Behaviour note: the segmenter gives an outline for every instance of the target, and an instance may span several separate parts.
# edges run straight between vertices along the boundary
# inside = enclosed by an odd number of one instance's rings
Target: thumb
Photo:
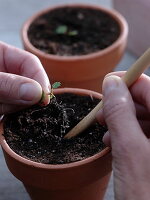
[[[9,104],[25,106],[32,105],[36,103],[40,100],[42,93],[42,89],[39,83],[29,78],[23,77],[18,75],[1,72],[0,73],[0,103],[3,104]]]
[[[138,149],[135,147],[137,147],[142,139],[146,141],[146,139],[137,120],[136,115],[134,104],[131,96],[129,91],[127,87],[120,77],[114,76],[108,76],[104,79],[103,86],[103,100],[104,104],[103,108],[104,116],[110,135],[111,142],[112,148],[112,154],[115,150],[115,154],[118,153],[120,154],[120,151],[129,152],[127,151],[135,153],[134,151]]]

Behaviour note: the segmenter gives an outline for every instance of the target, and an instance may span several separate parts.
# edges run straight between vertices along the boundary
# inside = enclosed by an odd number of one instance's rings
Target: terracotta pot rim
[[[92,156],[80,161],[72,162],[74,163],[60,164],[55,165],[49,164],[44,164],[32,161],[22,157],[16,153],[10,148],[5,139],[3,135],[2,136],[3,131],[2,126],[2,121],[0,124],[0,143],[2,147],[7,153],[8,154],[16,160],[27,165],[37,168],[49,169],[54,170],[60,170],[68,168],[74,168],[79,166],[82,165],[88,164],[90,162],[94,162],[92,161],[96,160],[101,157],[107,155],[111,151],[109,147],[107,147],[100,152]],[[101,94],[96,92],[85,89],[73,88],[61,88],[59,89],[55,89],[56,93],[60,91],[70,92],[73,90],[79,94],[81,93],[82,94],[86,92],[86,94],[90,94],[91,93],[96,95],[100,97],[101,99],[102,95]]]
[[[61,169],[60,170],[68,168],[72,168],[77,167],[81,165],[84,165],[99,158],[100,157],[104,156],[104,155],[109,153],[111,148],[107,147],[99,153],[96,154],[90,157],[83,160],[71,163],[63,164],[54,165],[50,164],[45,164],[32,161],[22,157],[13,151],[9,146],[4,138],[4,136],[1,136],[0,137],[2,137],[1,140],[1,144],[3,149],[12,157],[16,160],[27,165],[37,168],[41,168],[54,170],[58,169],[57,170]]]
[[[121,41],[125,40],[128,34],[128,25],[125,19],[120,13],[113,9],[104,8],[104,7],[94,4],[82,3],[68,3],[64,4],[61,4],[50,7],[42,10],[38,12],[32,16],[28,19],[27,19],[22,28],[21,33],[23,42],[27,45],[29,49],[32,49],[32,52],[36,54],[38,56],[42,56],[48,59],[56,60],[60,60],[60,61],[64,60],[69,62],[75,60],[82,60],[93,59],[100,56],[104,56],[104,55],[109,53],[119,46],[123,42]],[[27,33],[28,29],[31,24],[35,19],[43,14],[47,13],[49,11],[57,8],[70,7],[76,7],[79,6],[85,8],[90,8],[98,10],[100,10],[103,12],[107,13],[107,14],[112,16],[118,23],[120,27],[120,34],[117,40],[112,43],[112,45],[111,45],[106,48],[96,52],[87,54],[86,55],[66,56],[62,56],[50,54],[44,52],[40,50],[33,46],[31,42],[29,41]]]

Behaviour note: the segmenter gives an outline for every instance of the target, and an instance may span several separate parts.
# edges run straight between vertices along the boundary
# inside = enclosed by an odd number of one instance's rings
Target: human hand
[[[150,142],[148,138],[150,134],[150,78],[143,74],[129,90],[123,81],[118,76],[122,76],[125,72],[115,72],[105,78],[103,85],[103,101],[104,103],[103,110],[98,113],[97,118],[101,123],[106,123],[108,128],[108,132],[104,137],[104,141],[107,145],[111,145],[113,161],[112,165],[114,174],[114,185],[115,199],[120,200],[146,200],[150,199],[150,161],[149,157],[150,153]]]
[[[38,103],[41,98],[42,94],[42,90],[43,90],[45,94],[49,93],[50,91],[50,85],[49,80],[38,58],[32,54],[25,51],[6,44],[2,42],[0,42],[0,115],[7,114],[7,113],[14,112],[21,109],[32,105]],[[47,95],[45,96],[44,103],[45,105],[49,103],[49,96]]]

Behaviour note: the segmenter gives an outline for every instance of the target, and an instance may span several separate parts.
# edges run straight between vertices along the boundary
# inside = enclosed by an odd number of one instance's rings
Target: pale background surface
[[[25,20],[32,15],[37,11],[51,5],[55,5],[59,3],[67,3],[78,2],[80,3],[85,2],[91,3],[91,0],[83,0],[79,1],[71,0],[42,0],[24,0],[26,1],[20,0],[0,0],[0,40],[8,43],[20,48],[22,48],[21,40],[20,35],[20,30]],[[29,200],[29,198],[22,185],[8,170],[5,163],[2,153],[0,148],[0,200]],[[117,67],[116,70],[125,70],[135,61],[136,57],[129,52],[127,50],[126,53]],[[112,200],[114,199],[113,194],[113,178],[111,178],[110,184],[109,184],[105,199],[106,200]],[[92,0],[92,3],[101,5],[105,7],[110,8],[112,7],[112,4],[111,0]]]

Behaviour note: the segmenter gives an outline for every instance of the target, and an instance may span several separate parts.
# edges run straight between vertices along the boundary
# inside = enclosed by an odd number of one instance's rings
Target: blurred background
[[[21,28],[26,19],[33,15],[36,12],[49,6],[54,5],[65,3],[90,3],[100,5],[104,7],[112,9],[114,5],[111,0],[83,0],[79,1],[71,0],[27,0],[22,1],[20,0],[0,0],[0,40],[9,44],[13,45],[17,47],[22,48],[20,33]],[[6,166],[1,150],[0,151],[0,200],[29,200],[29,198],[21,183],[16,178],[11,175]],[[121,61],[118,65],[115,70],[126,70],[134,62],[141,52],[145,47],[139,52],[133,51],[139,47],[137,45],[134,49],[134,44],[137,44],[135,39],[132,48],[128,47]],[[126,3],[132,1],[120,0],[115,0],[115,7],[121,12],[123,12],[121,7],[126,7],[126,12],[128,12],[129,7]],[[105,200],[110,200],[114,199],[113,194],[113,182],[112,178],[111,178],[105,198]],[[134,22],[130,25],[132,30]],[[130,45],[132,42],[131,37],[130,39]],[[147,70],[146,73],[149,74],[149,70]],[[124,12],[124,16],[128,14]],[[135,5],[135,10],[138,9]],[[129,35],[130,33],[130,26],[129,28]],[[149,41],[147,41],[148,46]],[[147,0],[141,1],[143,2]],[[142,37],[140,41],[142,41]],[[129,20],[130,23],[130,19]]]

